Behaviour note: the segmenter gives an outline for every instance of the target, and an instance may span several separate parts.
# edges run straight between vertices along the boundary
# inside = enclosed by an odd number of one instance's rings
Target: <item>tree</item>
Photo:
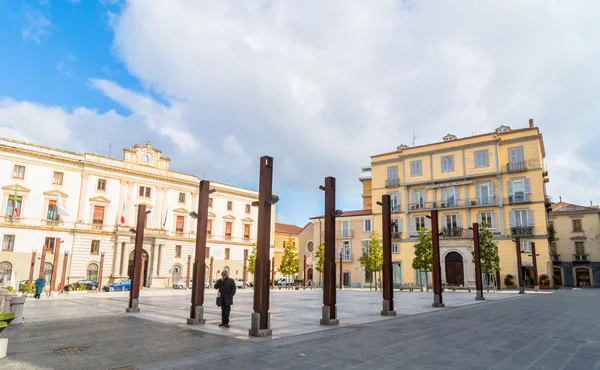
[[[420,271],[428,272],[432,270],[433,254],[432,241],[431,230],[421,227],[419,230],[419,236],[414,246],[415,250],[415,256],[412,263],[412,268],[419,272],[419,280],[420,278]],[[426,276],[426,285],[428,290],[428,284],[427,273]],[[422,288],[422,281],[421,286]]]
[[[295,274],[299,272],[299,259],[297,251],[292,237],[290,236],[286,242],[284,248],[283,254],[279,269],[285,276],[290,276]],[[286,287],[287,285],[287,278],[286,280]]]
[[[485,221],[479,226],[479,241],[480,249],[481,271],[484,274],[492,275],[492,280],[494,283],[494,292],[496,288],[495,273],[496,271],[500,271],[497,245],[493,240],[493,233],[489,230],[489,226]],[[473,260],[475,263],[475,256],[473,251],[472,254]]]
[[[253,248],[248,258],[248,262],[247,271],[253,274],[255,273],[255,267],[257,248],[256,243],[253,243]]]
[[[373,275],[376,272],[381,271],[383,264],[383,250],[380,241],[380,236],[375,230],[371,236],[362,255],[358,260],[363,268],[364,266],[366,272],[370,274],[371,278],[371,282],[370,289],[372,289]]]
[[[324,248],[324,244],[325,243],[321,242],[314,256],[318,259],[317,260],[315,268],[320,274],[320,283],[322,280],[322,275],[324,268],[324,259],[325,253]]]

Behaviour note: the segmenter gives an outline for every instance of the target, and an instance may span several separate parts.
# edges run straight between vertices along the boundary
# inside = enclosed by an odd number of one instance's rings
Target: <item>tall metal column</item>
[[[382,284],[383,298],[381,315],[386,316],[393,316],[397,314],[394,308],[393,278],[392,261],[392,238],[391,203],[391,198],[389,194],[382,195],[382,202],[377,202],[382,208],[382,229],[383,251],[383,279]]]
[[[67,269],[68,257],[68,251],[65,251],[64,255],[62,273],[60,286],[61,286],[60,291],[61,295],[64,291],[65,282]],[[99,288],[101,288],[100,285]]]
[[[210,186],[210,181],[202,180],[199,186],[199,193],[196,234],[195,255],[193,277],[190,317],[186,322],[191,325],[204,324],[206,320],[203,318],[204,312],[204,298],[206,266],[206,245],[208,230],[207,228]],[[211,257],[210,271],[212,276],[212,261]],[[211,275],[209,285],[212,286],[212,277]],[[188,270],[188,278],[189,276],[189,268]]]
[[[245,249],[244,251],[243,258],[244,256],[243,275],[243,288],[246,289],[247,285],[247,268],[248,254],[248,250]]]
[[[501,289],[500,272],[498,269],[495,273],[496,275],[496,279],[497,291],[501,291],[503,289]],[[496,252],[498,255],[498,248],[496,245]]]
[[[56,238],[55,243],[54,256],[53,260],[52,273],[50,285],[50,294],[56,289],[55,284],[56,286],[56,278],[58,270],[59,255],[60,251],[61,240],[60,238]]]
[[[484,300],[483,293],[482,275],[481,268],[480,246],[479,233],[479,227],[478,223],[473,223],[472,230],[473,228],[474,251],[475,265],[476,291],[476,295],[475,300]]]
[[[340,290],[344,289],[343,288],[343,253],[344,252],[340,251],[340,259],[339,257],[340,265],[339,273],[340,279]]]
[[[517,262],[517,272],[519,283],[519,294],[525,294],[524,285],[522,268],[521,247],[520,242],[520,238],[516,237],[514,241],[515,241],[516,248]]]
[[[188,255],[187,263],[186,280],[186,289],[189,289],[190,281],[191,263],[191,255]]]
[[[139,297],[141,277],[142,271],[141,272],[142,264],[143,243],[144,237],[144,230],[146,215],[146,205],[141,204],[138,205],[137,226],[135,232],[134,262],[133,265],[133,278],[131,282],[129,305],[126,309],[126,312],[139,312]]]
[[[324,248],[324,276],[323,297],[322,318],[320,321],[320,325],[338,325],[336,302],[336,277],[335,254],[335,219],[336,215],[335,200],[335,177],[327,177],[325,180],[325,186],[320,188],[325,191],[325,208],[324,221],[325,225]]]
[[[47,246],[45,245],[44,245],[42,250],[40,267],[39,270],[39,275],[44,275],[44,268],[47,250]]]
[[[274,197],[272,191],[273,169],[273,158],[264,155],[260,160],[259,187],[259,197],[258,202],[252,203],[258,206],[257,245],[257,251],[255,265],[255,281],[253,303],[253,311],[251,319],[251,327],[249,330],[249,335],[258,337],[271,336],[269,306],[270,291],[269,284],[270,252],[270,239],[272,206],[276,201],[276,197]]]
[[[34,250],[33,249],[32,253],[30,269],[28,283],[28,285],[31,285],[33,281],[33,277],[35,264],[36,260],[36,251]]]
[[[432,259],[433,279],[434,301],[432,305],[434,307],[445,307],[442,294],[441,273],[440,251],[439,242],[439,227],[438,210],[431,210],[431,220],[432,246],[433,254]]]
[[[214,288],[213,281],[213,265],[214,257],[212,256],[210,257],[209,272],[209,285],[212,290]]]
[[[303,285],[306,289],[307,277],[307,257],[308,256],[304,255],[303,262]]]
[[[532,256],[533,269],[534,279],[534,289],[535,291],[539,291],[539,285],[537,265],[537,257],[536,253],[535,242],[531,242]]]
[[[102,278],[103,278],[102,274],[103,270],[105,253],[103,252],[101,252],[101,256],[99,268],[98,279],[98,284],[97,291],[100,292],[102,288]]]

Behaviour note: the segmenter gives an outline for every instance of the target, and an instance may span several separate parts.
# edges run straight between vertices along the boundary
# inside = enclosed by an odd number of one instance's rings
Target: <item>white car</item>
[[[176,289],[185,289],[186,285],[186,280],[184,279],[178,282],[173,284],[173,288]],[[190,279],[189,286],[191,289],[192,287],[192,279]]]
[[[243,279],[234,279],[237,288],[243,288]]]

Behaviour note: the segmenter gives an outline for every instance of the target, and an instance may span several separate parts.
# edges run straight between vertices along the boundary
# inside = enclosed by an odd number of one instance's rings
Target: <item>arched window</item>
[[[180,281],[181,279],[181,269],[182,269],[180,265],[174,265],[173,269],[172,270],[172,281],[175,283]]]
[[[86,278],[87,280],[98,281],[98,273],[99,269],[98,264],[94,263],[90,263],[87,268]]]
[[[314,249],[314,243],[311,241],[310,240],[307,244],[307,251],[310,253],[312,253]]]
[[[226,271],[228,276],[231,277],[230,274],[230,268],[227,266],[226,265],[223,269],[223,271]]]
[[[44,268],[45,282],[46,284],[50,284],[51,282],[53,267],[52,263],[47,262],[44,264]]]
[[[0,286],[6,286],[10,285],[11,281],[12,271],[12,264],[9,262],[5,261],[0,263]]]

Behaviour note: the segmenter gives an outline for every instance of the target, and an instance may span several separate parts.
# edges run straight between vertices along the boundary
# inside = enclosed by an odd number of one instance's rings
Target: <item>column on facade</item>
[[[159,272],[158,268],[158,264],[159,256],[158,257],[159,251],[159,246],[155,244],[152,247],[152,277],[159,277],[158,272]]]
[[[111,274],[115,276],[119,276],[120,275],[121,255],[121,244],[117,237],[114,248],[114,262],[112,272]]]
[[[161,227],[166,219],[168,218],[167,212],[168,200],[168,189],[164,188],[162,188],[162,193],[161,208],[163,211],[159,213],[165,212],[162,218],[161,223]],[[165,229],[167,229],[168,231],[169,225],[165,225]],[[172,213],[172,209],[168,211]]]
[[[87,192],[87,188],[88,184],[89,174],[84,173],[82,174],[82,178],[81,189],[79,199],[79,205],[77,218],[77,222],[83,222],[84,220],[85,204],[86,204],[85,199]]]
[[[161,188],[157,187],[157,191],[156,196],[153,212],[153,217],[152,228],[157,229],[161,229],[162,227],[162,223],[161,218],[163,211],[162,211],[164,207],[163,200],[162,196],[164,191],[164,188],[160,187]]]

